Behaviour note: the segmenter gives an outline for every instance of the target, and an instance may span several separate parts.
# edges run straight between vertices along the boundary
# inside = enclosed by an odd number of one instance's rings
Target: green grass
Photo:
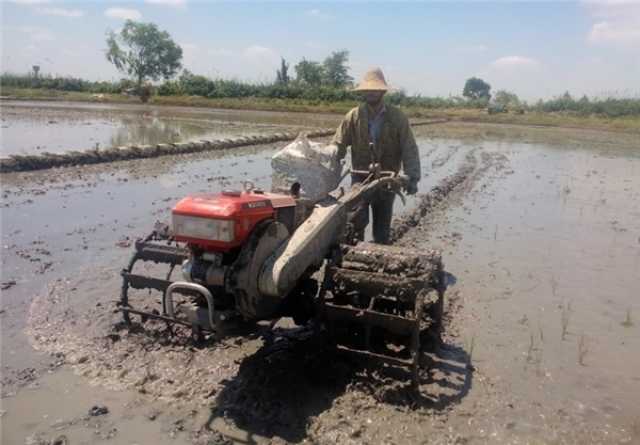
[[[118,94],[104,94],[102,99],[98,99],[95,94],[84,92],[65,91],[44,89],[16,88],[4,87],[1,92],[1,96],[6,99],[27,100],[60,101],[104,102],[111,103],[141,103],[137,97],[129,97]]]
[[[401,107],[411,118],[447,118],[455,121],[485,123],[578,128],[640,133],[640,116],[618,117],[614,118],[592,115],[585,116],[569,112],[528,112],[524,114],[506,113],[489,114],[483,109],[472,108],[436,109],[415,106]],[[257,98],[208,98],[200,96],[154,96],[148,103],[156,105],[185,106],[227,109],[324,113],[345,113],[358,103],[353,101],[331,102],[316,100]],[[118,94],[103,94],[99,95],[83,92],[71,92],[43,89],[3,88],[1,93],[3,97],[19,100],[57,100],[105,103],[140,103],[139,98]]]

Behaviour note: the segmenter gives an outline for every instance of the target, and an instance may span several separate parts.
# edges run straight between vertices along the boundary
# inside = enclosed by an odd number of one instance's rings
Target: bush
[[[184,93],[179,82],[173,81],[167,81],[160,85],[157,90],[158,95],[163,96],[172,96],[183,95]]]
[[[487,110],[488,114],[505,113],[507,112],[507,107],[503,104],[495,103],[488,105]]]
[[[31,74],[22,75],[9,73],[0,74],[0,86],[5,87],[46,89],[75,92],[105,93],[116,94],[126,89],[129,84],[128,80],[122,80],[118,82],[98,81],[87,81],[79,78],[45,75],[35,76]]]
[[[564,95],[545,101],[538,101],[531,109],[540,112],[569,112],[581,115],[599,115],[609,117],[636,116],[640,115],[640,98],[615,98],[611,97],[603,99],[589,99],[586,95],[576,101],[567,91]]]

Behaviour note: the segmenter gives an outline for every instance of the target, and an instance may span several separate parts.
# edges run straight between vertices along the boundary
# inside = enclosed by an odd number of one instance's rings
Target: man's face
[[[363,91],[362,94],[364,101],[369,105],[373,107],[378,105],[382,99],[385,93],[386,92],[380,91]]]

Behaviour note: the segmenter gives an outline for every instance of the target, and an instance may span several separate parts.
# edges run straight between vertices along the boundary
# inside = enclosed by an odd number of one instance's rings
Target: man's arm
[[[404,172],[409,178],[410,185],[407,188],[407,194],[414,194],[417,190],[417,184],[421,178],[421,168],[418,148],[412,131],[408,119],[404,116],[400,128],[400,141],[402,160],[402,167]]]
[[[352,145],[353,139],[352,134],[352,130],[351,113],[348,113],[343,119],[341,123],[337,129],[335,133],[331,143],[338,147],[337,152],[338,160],[342,160],[346,155],[347,147]]]

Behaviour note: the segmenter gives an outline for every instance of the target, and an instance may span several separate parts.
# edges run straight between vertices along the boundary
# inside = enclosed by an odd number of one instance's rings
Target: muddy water
[[[461,404],[461,410],[473,410],[473,404],[500,405],[464,427],[464,435],[494,442],[529,441],[547,443],[637,443],[640,439],[640,411],[635,394],[640,394],[640,326],[638,322],[640,274],[640,144],[595,144],[584,141],[563,146],[546,144],[482,143],[480,153],[497,155],[508,162],[497,169],[495,164],[454,204],[444,212],[424,221],[417,231],[401,242],[443,249],[447,272],[452,273],[450,292],[463,296],[463,309],[458,315],[464,325],[461,341],[473,354],[473,363],[487,393],[485,398],[477,391]]]
[[[126,432],[128,443],[150,443],[148,438],[153,438],[153,444],[172,444],[177,430],[171,420],[162,417],[154,407],[147,408],[143,397],[132,397],[124,393],[97,387],[91,388],[91,397],[88,399],[86,386],[77,381],[70,370],[60,370],[42,378],[38,384],[24,390],[19,397],[4,405],[6,410],[9,404],[12,411],[29,413],[29,416],[7,419],[2,422],[12,422],[12,429],[19,429],[25,432],[25,436],[17,437],[4,433],[2,439],[5,444],[48,443],[52,440],[65,438],[69,439],[71,444],[78,443],[89,444],[110,441],[119,444],[118,436]],[[77,408],[91,404],[92,400],[98,401],[110,411],[107,415],[88,416],[89,408],[82,410]],[[49,425],[50,432],[42,434],[41,425]],[[74,434],[68,434],[69,429]]]
[[[95,148],[105,148],[130,144],[151,144],[181,142],[206,138],[216,139],[228,137],[257,135],[282,131],[308,129],[326,122],[336,123],[337,117],[331,116],[324,119],[315,116],[309,117],[301,115],[294,119],[287,113],[277,113],[213,110],[184,107],[158,107],[138,105],[113,105],[64,103],[41,103],[4,101],[0,104],[1,136],[0,155],[5,156],[12,154],[36,154],[44,152],[60,153],[73,150],[85,150]]]
[[[244,178],[268,188],[271,146],[54,171],[3,175],[2,282],[17,281],[2,293],[2,339],[3,393],[2,442],[22,444],[29,435],[50,439],[65,433],[74,443],[102,439],[114,443],[152,442],[205,443],[215,429],[240,441],[266,442],[272,437],[294,442],[311,439],[321,443],[449,442],[484,443],[632,443],[640,439],[640,413],[636,405],[640,309],[637,298],[640,255],[639,147],[634,139],[608,134],[482,126],[417,128],[425,177],[420,188],[424,193],[472,160],[472,172],[462,186],[399,241],[407,245],[441,248],[450,280],[450,317],[446,347],[422,385],[423,394],[434,403],[412,411],[388,376],[355,372],[346,361],[303,358],[292,351],[263,361],[250,359],[261,344],[255,338],[196,351],[173,340],[163,346],[137,334],[117,331],[118,341],[111,340],[117,316],[110,311],[119,291],[118,273],[129,254],[126,237],[142,236],[185,193],[238,186]],[[85,419],[88,409],[95,404],[107,404],[112,412],[102,419]],[[52,400],[60,397],[69,403],[57,416]],[[52,357],[33,353],[30,346],[60,354]],[[398,212],[413,209],[417,200],[410,200],[406,208],[397,203]],[[63,369],[44,379],[38,376],[61,365]]]

